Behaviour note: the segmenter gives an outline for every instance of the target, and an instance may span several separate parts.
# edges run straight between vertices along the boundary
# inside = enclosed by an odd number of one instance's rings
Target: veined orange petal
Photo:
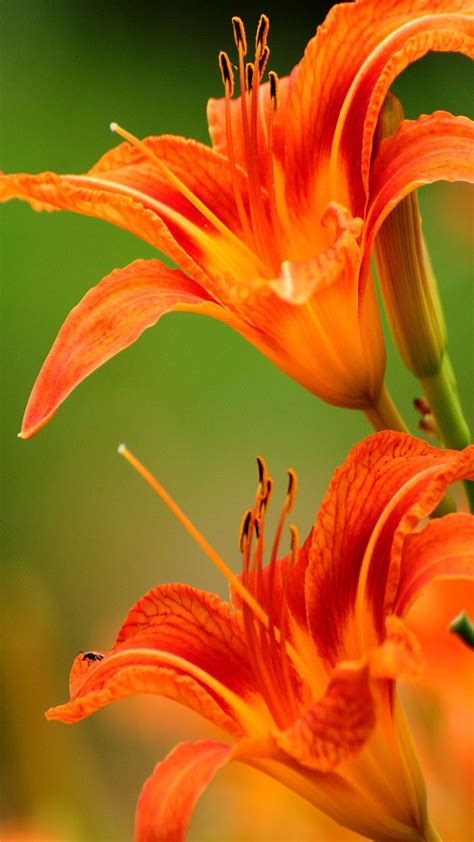
[[[326,772],[335,769],[341,762],[350,758],[360,750],[367,740],[375,724],[375,711],[369,683],[369,672],[366,664],[341,664],[333,673],[325,694],[303,717],[299,719],[286,731],[278,733],[275,737],[277,745],[304,766]]]
[[[156,766],[154,771],[145,783],[137,804],[135,828],[135,842],[181,842],[185,839],[191,816],[198,799],[207,787],[216,773],[230,758],[232,747],[220,743],[208,741],[201,741],[197,743],[181,743],[161,762]]]
[[[248,656],[240,611],[231,612],[229,604],[221,601],[217,595],[187,586],[170,584],[156,587],[143,596],[130,611],[117,637],[115,647],[125,648],[146,647],[162,649],[191,660],[204,671],[210,674],[243,698],[247,698],[255,693],[255,684]]]
[[[314,213],[315,207],[324,207],[331,199],[347,203],[347,180],[339,167],[345,163],[342,157],[338,157],[339,175],[338,184],[332,184],[329,169],[331,150],[339,120],[357,87],[358,74],[363,74],[362,68],[377,67],[377,57],[389,46],[386,62],[390,55],[391,35],[408,26],[423,28],[425,23],[414,23],[417,19],[445,14],[450,15],[473,12],[469,0],[433,0],[377,0],[358,0],[353,3],[341,3],[333,7],[307,47],[297,76],[288,107],[286,145],[287,198],[292,211],[307,214]],[[359,143],[362,148],[362,135],[351,146],[351,157]],[[361,108],[360,120],[364,120],[366,112]],[[378,79],[369,75],[373,87]],[[354,206],[350,209],[359,212]]]
[[[174,173],[198,199],[216,215],[231,230],[240,235],[241,227],[235,203],[232,181],[234,175],[230,169],[228,160],[209,147],[192,139],[168,135],[156,137],[146,137],[139,148],[123,143],[104,154],[86,175],[119,185],[128,186],[177,210],[189,219],[201,225],[207,224],[202,216],[166,177],[147,152],[154,156]],[[241,171],[237,174],[241,181],[240,189],[244,198],[248,195],[247,176]]]
[[[401,547],[405,537],[423,517],[431,512],[442,498],[449,483],[467,476],[474,470],[474,448],[468,448],[464,452],[439,450],[404,434],[386,431],[369,437],[353,449],[344,463],[336,472],[317,516],[306,576],[306,597],[308,624],[321,656],[329,664],[361,655],[352,625],[357,598],[364,601],[363,615],[368,628],[373,623],[382,640],[385,614],[391,613],[398,580]]]
[[[456,513],[429,523],[422,532],[407,536],[403,545],[398,586],[394,609],[400,615],[405,614],[424,588],[432,581],[439,578],[474,578],[474,516],[464,513]]]
[[[215,595],[183,585],[165,585],[153,589],[138,601],[128,614],[113,648],[101,659],[89,664],[79,655],[73,663],[70,679],[70,701],[46,712],[47,719],[76,722],[112,701],[132,695],[143,693],[166,696],[184,704],[232,734],[252,733],[258,735],[265,733],[272,721],[255,685],[241,626],[240,614],[231,614],[228,606]]]
[[[138,260],[123,269],[117,269],[101,281],[97,287],[93,288],[71,312],[63,325],[43,366],[31,394],[24,416],[21,435],[24,439],[33,436],[52,416],[63,401],[85,377],[113,356],[134,342],[144,330],[157,322],[162,315],[173,310],[203,312],[218,318],[225,312],[199,285],[177,270],[171,270],[158,261]]]
[[[414,121],[404,121],[395,135],[382,142],[371,171],[368,213],[364,238],[364,265],[368,265],[375,237],[384,220],[403,197],[420,186],[439,180],[455,181],[459,180],[474,181],[474,122],[463,116],[455,116],[442,111],[424,115]]]
[[[436,4],[431,4],[433,13],[419,16],[414,12],[412,20],[407,20],[380,43],[366,60],[352,83],[339,118],[332,147],[332,182],[336,189],[341,180],[340,169],[344,167],[348,184],[348,199],[344,193],[339,199],[347,202],[354,213],[364,215],[368,191],[373,139],[379,113],[392,82],[408,65],[419,59],[429,51],[460,52],[472,56],[474,52],[474,21],[472,16],[457,14],[451,8],[447,14],[436,10]]]
[[[206,273],[177,242],[156,209],[151,209],[150,204],[144,204],[144,197],[140,194],[134,197],[113,190],[110,183],[103,181],[92,182],[88,176],[61,176],[51,172],[36,175],[20,174],[0,175],[0,202],[16,198],[29,202],[33,209],[40,211],[66,210],[101,219],[125,229],[146,241],[171,258],[201,284],[208,279]]]
[[[310,260],[296,262],[285,261],[279,278],[268,283],[276,295],[271,295],[262,288],[245,305],[252,312],[257,323],[266,323],[266,333],[284,352],[279,366],[311,391],[334,405],[358,408],[364,408],[377,402],[384,374],[385,352],[377,307],[371,283],[366,284],[359,295],[359,279],[360,250],[356,239],[361,227],[361,220],[353,219],[344,208],[333,203],[328,206],[323,217],[324,224],[334,231],[332,244],[327,250]]]
[[[370,673],[373,678],[384,679],[413,679],[419,677],[423,662],[423,657],[420,645],[415,635],[398,616],[391,615],[386,618],[386,634],[384,642],[370,655]]]

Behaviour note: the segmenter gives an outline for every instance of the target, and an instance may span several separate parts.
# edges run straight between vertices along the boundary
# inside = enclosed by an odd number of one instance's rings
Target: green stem
[[[446,447],[461,450],[468,446],[471,440],[469,428],[464,416],[457,392],[455,378],[449,358],[445,353],[440,370],[434,375],[420,379],[424,392],[429,404],[437,426],[442,444]],[[474,511],[474,483],[466,480],[465,485],[471,511]]]
[[[408,433],[409,431],[404,421],[398,411],[385,386],[383,386],[377,404],[368,409],[364,410],[365,415],[375,431],[380,431],[388,429],[400,432]]]

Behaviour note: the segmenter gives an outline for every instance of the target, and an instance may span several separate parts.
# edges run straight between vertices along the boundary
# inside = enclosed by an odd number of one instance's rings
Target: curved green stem
[[[409,430],[384,385],[382,388],[377,404],[363,412],[376,432],[388,429],[400,432],[408,433]]]
[[[470,431],[464,416],[457,392],[454,373],[448,355],[445,354],[440,370],[434,375],[420,379],[424,394],[428,401],[437,426],[442,444],[446,447],[461,450],[470,444]],[[474,511],[474,483],[466,480],[465,485],[471,511]]]

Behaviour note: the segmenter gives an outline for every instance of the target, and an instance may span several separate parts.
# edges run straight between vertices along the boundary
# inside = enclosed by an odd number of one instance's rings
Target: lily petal
[[[420,186],[440,180],[454,181],[459,180],[474,182],[474,122],[463,116],[455,116],[441,111],[428,115],[424,115],[414,121],[404,121],[395,135],[382,142],[371,170],[369,206],[364,241],[364,256],[363,265],[368,265],[375,237],[384,220],[403,197]]]
[[[122,269],[117,269],[101,281],[97,287],[93,288],[71,312],[63,325],[43,366],[31,394],[24,416],[21,434],[22,438],[30,438],[49,420],[63,401],[84,378],[116,354],[134,342],[145,329],[155,324],[163,314],[172,311],[195,311],[225,319],[225,311],[196,283],[177,270],[171,270],[158,261],[139,260]]]
[[[333,242],[326,250],[313,259],[297,262],[285,261],[279,278],[268,283],[276,295],[265,295],[263,291],[252,300],[252,309],[262,321],[265,309],[268,333],[285,351],[284,364],[279,366],[310,390],[331,404],[362,409],[377,402],[384,373],[385,352],[377,305],[371,281],[364,285],[363,294],[359,296],[359,282],[360,248],[356,239],[361,230],[361,219],[354,219],[343,207],[330,202],[323,216],[324,227],[332,231]],[[298,352],[298,359],[293,362],[289,351]]]
[[[152,775],[145,783],[137,804],[135,828],[135,842],[183,842],[197,801],[209,784],[217,771],[230,759],[233,747],[210,741],[201,741],[197,743],[181,743],[161,762],[156,766]]]
[[[208,208],[231,230],[240,235],[241,227],[235,203],[232,181],[233,175],[227,159],[209,147],[192,139],[169,135],[146,137],[138,148],[127,143],[123,143],[104,154],[87,175],[115,186],[129,187],[181,213],[188,219],[199,225],[206,225],[205,219],[160,168],[160,164],[164,165]],[[241,193],[245,198],[248,193],[247,176],[239,171]]]
[[[340,666],[334,671],[325,695],[301,718],[296,721],[290,728],[275,737],[278,746],[306,767],[326,772],[335,769],[341,762],[350,758],[359,751],[367,740],[375,724],[375,711],[369,683],[369,673],[367,665],[352,665],[346,664]]]
[[[370,659],[370,673],[373,678],[386,679],[411,679],[418,678],[421,672],[423,657],[421,647],[415,635],[398,616],[391,615],[386,618],[386,634],[384,642],[375,650]]]
[[[180,702],[232,734],[264,732],[271,720],[256,689],[241,626],[240,614],[231,614],[228,604],[222,603],[216,595],[183,585],[164,585],[153,589],[138,601],[129,613],[112,650],[93,664],[85,664],[80,654],[74,661],[70,678],[70,702],[48,710],[45,717],[66,722],[76,722],[109,703],[128,696],[142,693],[162,695]]]
[[[317,517],[306,576],[306,598],[308,621],[313,638],[322,658],[331,665],[348,658],[361,657],[357,636],[350,624],[354,621],[357,600],[364,627],[369,630],[371,617],[377,632],[372,646],[383,639],[385,615],[391,613],[398,583],[401,551],[405,537],[423,517],[431,512],[442,498],[449,483],[474,474],[474,448],[467,448],[464,452],[439,450],[404,434],[386,431],[371,436],[355,447],[335,474]]]
[[[349,197],[347,201],[355,214],[364,214],[368,190],[373,141],[379,113],[392,82],[408,65],[418,60],[429,51],[458,52],[474,56],[474,23],[471,7],[469,16],[455,13],[451,7],[448,14],[435,7],[443,4],[430,4],[430,13],[419,17],[415,11],[412,20],[408,20],[390,34],[372,53],[364,63],[352,84],[339,117],[332,149],[332,161],[336,163],[339,170],[342,161],[345,165]],[[333,183],[340,180],[340,172],[333,171]],[[463,5],[467,12],[467,4]]]
[[[400,567],[400,575],[395,605],[395,612],[401,615],[406,613],[425,587],[432,581],[439,578],[474,578],[474,516],[463,513],[457,513],[429,523],[422,532],[407,536],[404,543]]]
[[[290,99],[287,118],[286,170],[291,176],[287,182],[287,197],[292,211],[311,214],[315,202],[324,206],[331,199],[347,204],[349,195],[347,177],[339,173],[336,184],[331,184],[330,171],[331,150],[335,139],[338,146],[339,119],[350,137],[352,119],[346,122],[345,111],[351,105],[351,118],[359,107],[360,137],[352,138],[349,157],[353,158],[355,147],[362,146],[363,124],[367,110],[360,103],[364,98],[358,90],[359,82],[365,81],[364,94],[368,97],[393,52],[399,52],[410,32],[420,38],[436,26],[437,15],[444,15],[451,20],[444,29],[451,32],[458,24],[458,20],[452,21],[453,17],[472,10],[469,0],[443,0],[439,2],[428,0],[380,0],[376,3],[359,0],[359,2],[338,4],[332,8],[305,51]],[[318,185],[316,198],[314,183],[316,175]],[[399,71],[395,65],[390,69],[395,75]],[[351,210],[357,213],[361,210],[349,204]],[[422,43],[417,43],[418,52],[422,49]],[[368,145],[369,129],[365,140]]]
[[[26,201],[37,211],[66,210],[101,219],[125,229],[144,240],[172,259],[199,282],[206,282],[208,276],[178,243],[157,211],[156,206],[152,208],[152,199],[146,204],[143,196],[139,194],[133,198],[123,192],[114,191],[105,180],[93,182],[86,176],[63,176],[50,172],[35,175],[23,174],[0,174],[0,202],[16,198]]]

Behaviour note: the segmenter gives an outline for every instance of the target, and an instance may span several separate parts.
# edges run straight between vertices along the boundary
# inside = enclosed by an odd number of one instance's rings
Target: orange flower
[[[176,842],[183,839],[196,801],[217,770],[230,760],[239,760],[259,769],[291,788],[343,826],[376,840],[434,840],[438,838],[428,818],[424,783],[396,693],[395,678],[417,674],[420,660],[419,645],[402,618],[427,584],[437,577],[474,575],[473,541],[474,517],[460,512],[427,524],[421,532],[414,528],[441,500],[449,483],[474,474],[474,447],[461,452],[438,450],[406,435],[387,432],[374,435],[355,447],[334,477],[305,545],[298,547],[296,528],[291,526],[291,551],[285,559],[276,560],[285,518],[292,507],[296,482],[293,471],[268,565],[263,568],[264,524],[272,483],[260,459],[258,492],[252,509],[245,514],[241,527],[242,577],[235,576],[151,475],[125,448],[122,452],[171,507],[231,583],[233,609],[213,594],[177,584],[156,587],[139,600],[129,613],[111,650],[100,659],[85,662],[83,654],[75,659],[70,677],[70,702],[47,711],[47,718],[74,723],[110,702],[137,693],[154,693],[174,699],[202,714],[233,737],[232,745],[215,742],[181,743],[154,771],[137,802],[136,837],[139,842]]]
[[[263,15],[258,25],[254,61],[246,63],[246,34],[240,18],[233,18],[240,88],[244,95],[232,100],[235,83],[233,67],[225,52],[219,57],[226,98],[209,102],[208,113],[213,149],[184,137],[152,137],[140,142],[114,124],[114,130],[132,142],[109,151],[86,175],[5,175],[0,183],[0,198],[23,198],[38,210],[66,209],[107,220],[136,234],[170,257],[182,269],[172,271],[156,260],[139,260],[103,279],[68,316],[38,377],[25,414],[21,436],[28,438],[49,420],[65,397],[92,371],[127,346],[166,312],[187,310],[211,316],[232,326],[292,377],[330,404],[363,409],[376,428],[401,424],[383,387],[385,351],[370,269],[371,246],[383,220],[398,201],[417,186],[439,179],[472,179],[472,122],[441,112],[403,123],[396,136],[385,141],[372,167],[373,138],[379,112],[394,77],[429,50],[470,52],[471,0],[360,0],[335,6],[308,45],[302,62],[280,83],[273,71],[262,85],[268,59],[268,19]]]

